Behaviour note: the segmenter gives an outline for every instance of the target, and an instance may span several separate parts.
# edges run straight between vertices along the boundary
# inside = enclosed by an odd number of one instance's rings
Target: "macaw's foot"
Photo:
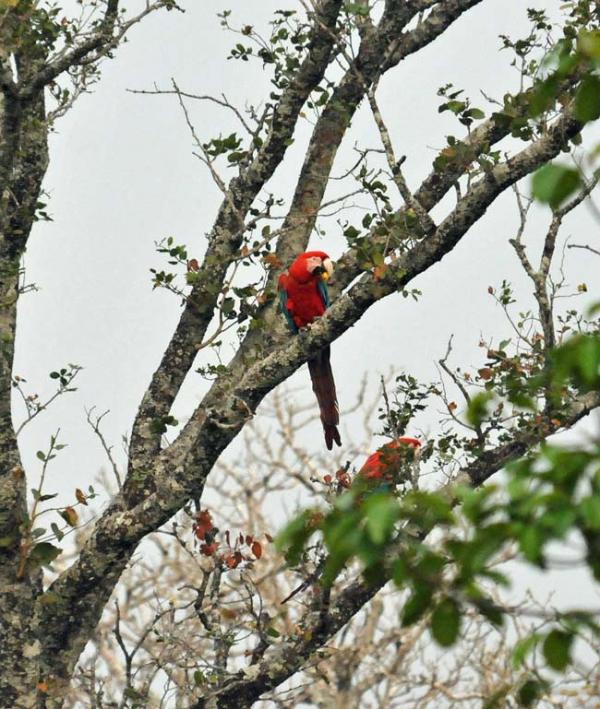
[[[310,334],[310,329],[311,325],[309,324],[298,330],[298,337],[302,339],[300,340],[302,341],[306,340]]]

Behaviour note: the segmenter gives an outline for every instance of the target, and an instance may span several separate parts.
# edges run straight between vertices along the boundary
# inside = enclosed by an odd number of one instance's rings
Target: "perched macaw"
[[[324,314],[330,302],[326,283],[333,271],[333,265],[328,255],[321,251],[309,251],[299,255],[289,268],[279,276],[278,287],[281,309],[293,333],[298,333],[299,329],[305,327]],[[331,451],[334,442],[341,447],[341,438],[337,427],[339,423],[339,411],[336,390],[330,363],[330,347],[326,346],[307,361],[313,386],[320,410],[320,415],[324,431],[326,446]]]
[[[420,454],[421,442],[418,438],[410,437],[400,437],[384,445],[368,457],[358,474],[368,480],[380,480],[391,483],[397,483],[408,478],[409,465],[417,459]]]
[[[400,437],[382,446],[368,457],[352,483],[346,471],[340,470],[336,475],[338,488],[343,487],[353,487],[358,483],[359,494],[355,499],[355,505],[362,504],[370,492],[391,491],[397,483],[408,479],[411,464],[418,460],[420,456],[422,443],[418,438],[410,437]],[[280,603],[284,604],[300,592],[306,590],[311,584],[317,584],[321,576],[325,562],[323,559],[318,567]],[[332,475],[326,475],[323,480],[328,484],[333,483]]]

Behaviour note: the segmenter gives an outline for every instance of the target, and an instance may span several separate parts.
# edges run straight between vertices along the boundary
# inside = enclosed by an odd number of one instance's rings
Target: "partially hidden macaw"
[[[292,332],[297,334],[300,329],[305,327],[324,314],[330,303],[327,285],[327,281],[333,273],[333,265],[328,255],[321,251],[309,251],[299,255],[287,270],[280,275],[278,283],[280,306]],[[313,387],[320,409],[320,415],[324,431],[326,446],[331,451],[334,442],[341,447],[341,438],[338,430],[339,420],[339,410],[335,385],[330,364],[330,349],[329,344],[308,360],[308,365]]]
[[[381,447],[369,456],[357,474],[368,480],[380,480],[387,483],[396,484],[409,478],[411,465],[420,455],[421,442],[418,438],[410,437],[400,437]]]

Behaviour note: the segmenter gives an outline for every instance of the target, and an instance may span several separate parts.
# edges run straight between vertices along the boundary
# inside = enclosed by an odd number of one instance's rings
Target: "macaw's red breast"
[[[419,439],[411,437],[401,437],[383,446],[368,457],[358,474],[368,479],[379,479],[384,478],[393,479],[401,472],[403,467],[414,460],[415,453],[420,449],[421,443]]]

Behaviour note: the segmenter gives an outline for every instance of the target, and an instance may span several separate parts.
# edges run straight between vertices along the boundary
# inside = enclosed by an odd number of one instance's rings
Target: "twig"
[[[87,420],[92,429],[99,439],[110,463],[114,475],[117,482],[118,489],[121,490],[122,486],[122,482],[118,467],[112,455],[112,446],[108,445],[100,429],[101,420],[110,412],[107,410],[93,421],[92,420],[92,416],[95,406],[90,409],[85,411]]]

